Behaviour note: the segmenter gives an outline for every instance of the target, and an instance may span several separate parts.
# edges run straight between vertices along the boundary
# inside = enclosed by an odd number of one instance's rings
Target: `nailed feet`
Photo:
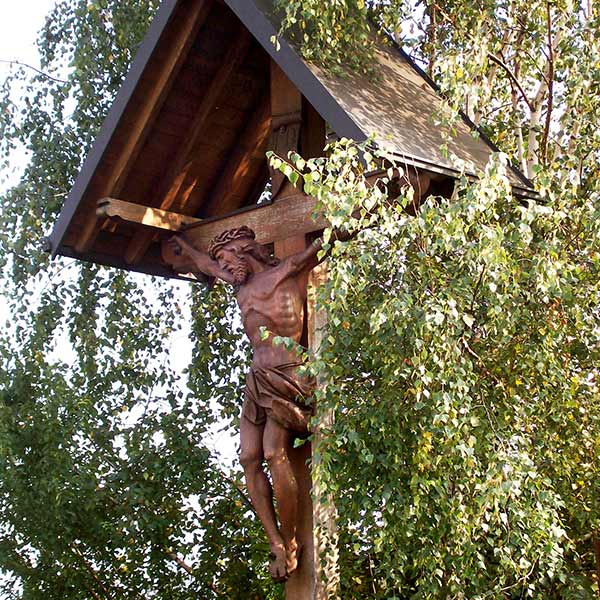
[[[274,545],[271,547],[269,571],[274,581],[279,582],[285,582],[293,572],[297,569],[299,556],[301,549],[294,539],[287,546],[281,545]]]

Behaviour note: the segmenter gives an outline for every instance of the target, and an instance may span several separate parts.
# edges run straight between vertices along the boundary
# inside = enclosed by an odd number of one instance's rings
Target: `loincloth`
[[[269,417],[287,429],[300,433],[307,434],[309,430],[309,422],[313,412],[310,402],[310,397],[314,389],[314,381],[306,377],[300,376],[297,372],[302,363],[296,362],[267,368],[252,366],[247,374],[242,411],[242,416],[255,425],[263,425]]]

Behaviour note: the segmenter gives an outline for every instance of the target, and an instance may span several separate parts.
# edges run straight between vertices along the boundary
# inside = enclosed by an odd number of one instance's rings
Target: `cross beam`
[[[117,219],[157,229],[178,232],[183,228],[198,223],[200,219],[181,214],[146,206],[109,197],[98,200],[96,214],[99,217]]]
[[[199,249],[206,251],[211,240],[222,231],[246,225],[255,231],[257,241],[263,245],[324,229],[329,224],[322,213],[315,213],[316,199],[299,192],[269,204],[257,205],[214,219],[203,220],[172,212],[111,198],[104,198],[99,201],[97,209],[99,216],[123,220],[140,226],[149,231],[162,232],[165,241],[176,232],[183,232],[190,243]],[[191,267],[182,257],[175,255],[169,246],[163,243],[162,248],[162,258],[178,272],[189,272]]]

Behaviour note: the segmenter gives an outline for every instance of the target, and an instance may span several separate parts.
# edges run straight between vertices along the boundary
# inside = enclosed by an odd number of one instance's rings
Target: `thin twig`
[[[189,565],[174,552],[166,552],[167,556],[172,560],[177,563],[177,565],[186,571],[189,575],[194,576],[193,568]],[[211,582],[209,582],[208,585],[213,592],[219,596],[223,596],[222,592]]]
[[[56,78],[48,74],[33,66],[23,62],[16,60],[10,60],[0,59],[0,63],[8,64],[13,65],[18,65],[32,70],[44,77],[58,83],[67,84],[68,81]]]
[[[189,565],[175,553],[173,552],[168,552],[167,555],[170,559],[177,563],[181,568],[185,570],[188,574],[193,576],[194,573],[192,567]]]
[[[598,592],[600,598],[600,532],[596,532],[596,534],[594,537],[594,547],[596,562],[596,573]]]
[[[527,105],[530,110],[533,110],[533,106],[531,102],[527,96],[516,76],[510,68],[506,63],[496,56],[490,52],[486,52],[487,57],[501,67],[514,84],[519,91],[523,100]]]
[[[493,62],[502,68],[520,92],[523,100],[526,103],[530,110],[533,110],[533,106],[523,88],[515,75],[509,66],[500,58],[488,51],[486,51],[486,56]],[[446,21],[456,28],[456,24],[453,18],[436,4],[435,5]],[[474,36],[466,32],[466,36],[474,43],[478,43]]]
[[[493,374],[485,364],[480,356],[473,350],[464,336],[460,338],[465,349],[472,357],[476,359],[484,373],[490,377],[493,381],[503,389],[505,388],[504,384],[497,376]]]
[[[69,548],[74,555],[77,559],[85,568],[102,591],[106,597],[110,597],[110,592],[101,580],[98,575],[96,571],[88,562],[83,555],[78,549],[71,545]],[[99,596],[95,593],[93,589],[88,588],[96,600],[99,600]]]
[[[235,480],[224,473],[220,473],[223,478],[232,486],[240,497],[250,510],[256,515],[256,511],[252,503],[242,490]]]
[[[547,2],[547,11],[548,45],[548,99],[544,131],[541,150],[544,161],[546,161],[547,153],[548,140],[551,124],[551,118],[553,106],[553,97],[554,71],[555,67],[554,62],[554,52],[552,34],[552,18],[550,2]]]

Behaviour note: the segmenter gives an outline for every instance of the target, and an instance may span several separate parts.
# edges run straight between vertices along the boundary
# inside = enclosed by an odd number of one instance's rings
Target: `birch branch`
[[[13,65],[18,65],[31,70],[42,76],[55,82],[64,84],[68,83],[68,81],[56,78],[48,74],[33,66],[18,60],[12,60],[0,59],[0,63],[8,64]]]

